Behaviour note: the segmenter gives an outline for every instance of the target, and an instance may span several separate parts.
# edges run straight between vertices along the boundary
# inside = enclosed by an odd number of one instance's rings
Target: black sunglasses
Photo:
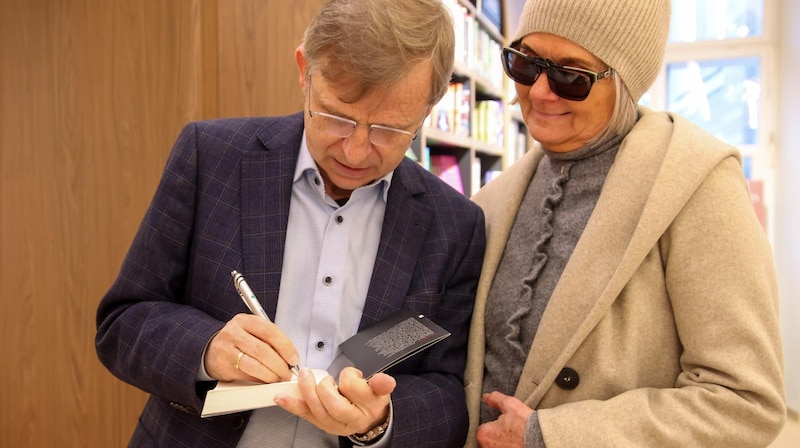
[[[559,65],[550,60],[538,57],[531,57],[512,47],[505,47],[502,51],[503,67],[507,75],[516,82],[528,86],[533,85],[542,72],[546,72],[549,86],[552,91],[562,98],[575,101],[581,101],[588,97],[593,84],[600,79],[608,77],[614,74],[613,67],[599,73],[584,69]]]

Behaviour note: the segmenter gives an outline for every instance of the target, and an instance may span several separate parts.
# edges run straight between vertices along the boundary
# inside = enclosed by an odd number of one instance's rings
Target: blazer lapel
[[[271,319],[275,318],[280,281],[293,177],[302,136],[302,118],[293,117],[272,122],[258,130],[258,140],[253,140],[242,156],[241,177],[241,221],[242,231],[243,273]]]
[[[606,312],[663,231],[647,226],[639,226],[648,203],[669,139],[669,126],[659,126],[644,132],[633,132],[624,140],[608,176],[595,209],[552,295],[535,337],[515,395],[535,408],[558,374]],[[598,254],[602,254],[602,262],[598,262]]]
[[[432,215],[432,211],[414,199],[414,195],[424,192],[423,183],[418,173],[406,165],[413,162],[404,160],[394,173],[388,194],[386,208],[378,250],[359,329],[367,328],[393,312],[401,308],[410,285],[419,254],[423,246]]]

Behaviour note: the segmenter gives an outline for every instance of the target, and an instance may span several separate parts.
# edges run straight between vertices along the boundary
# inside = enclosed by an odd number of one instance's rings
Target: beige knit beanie
[[[533,32],[545,32],[563,37],[579,45],[616,70],[635,102],[647,91],[655,80],[660,70],[668,35],[671,10],[670,0],[526,0],[514,42]]]

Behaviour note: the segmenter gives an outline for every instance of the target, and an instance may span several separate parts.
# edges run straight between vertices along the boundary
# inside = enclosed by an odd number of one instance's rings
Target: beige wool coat
[[[737,150],[709,136],[684,118],[642,108],[639,122],[623,142],[592,215],[549,301],[525,364],[515,396],[537,411],[546,447],[734,447],[765,446],[778,434],[785,417],[782,349],[779,332],[777,284],[771,250],[754,212]],[[472,197],[486,211],[487,249],[477,293],[470,338],[465,383],[470,422],[467,446],[475,446],[482,386],[487,295],[505,247],[519,205],[543,153],[533,150]],[[567,380],[578,385],[573,389],[559,387]]]

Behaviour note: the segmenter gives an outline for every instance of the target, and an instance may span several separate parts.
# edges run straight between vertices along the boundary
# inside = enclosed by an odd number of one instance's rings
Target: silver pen
[[[269,317],[258,300],[242,274],[235,270],[234,269],[231,273],[235,289],[238,293],[252,314],[257,315],[268,321],[270,321]],[[289,367],[293,373],[299,377],[299,366],[295,365]]]

